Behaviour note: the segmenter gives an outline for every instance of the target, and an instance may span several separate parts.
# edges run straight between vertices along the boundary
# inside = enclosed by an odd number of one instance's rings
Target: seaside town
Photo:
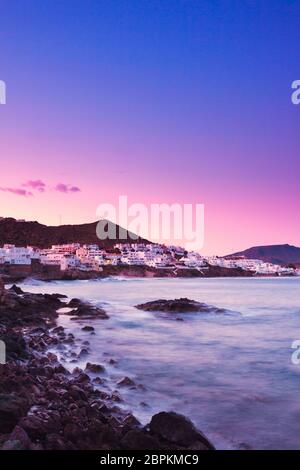
[[[55,267],[62,272],[83,271],[101,272],[105,266],[142,266],[162,270],[186,269],[199,271],[204,274],[211,266],[230,269],[240,269],[258,275],[275,275],[279,276],[290,275],[300,275],[300,269],[294,266],[282,266],[278,264],[274,264],[257,259],[248,259],[242,256],[219,257],[215,256],[203,256],[197,252],[187,252],[184,248],[173,246],[167,246],[159,244],[145,244],[141,243],[129,244],[117,244],[110,250],[103,249],[97,245],[81,245],[77,243],[54,245],[48,249],[41,249],[30,246],[20,247],[10,244],[5,244],[0,250],[0,269],[6,266],[28,267],[33,264],[48,267]]]

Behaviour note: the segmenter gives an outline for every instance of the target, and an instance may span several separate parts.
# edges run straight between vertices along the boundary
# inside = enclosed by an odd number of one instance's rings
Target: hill
[[[96,230],[98,222],[76,225],[47,226],[34,221],[35,222],[18,221],[13,218],[0,218],[0,246],[7,244],[13,244],[17,246],[25,246],[29,245],[41,248],[48,248],[52,245],[69,243],[92,244],[97,244],[107,249],[112,248],[115,243],[130,243],[146,241],[140,238],[134,240],[128,237],[125,239],[119,239],[119,226],[106,221],[106,230],[108,222],[111,226],[116,228],[116,240],[101,240],[97,237]]]
[[[291,264],[295,264],[300,263],[300,248],[298,247],[287,244],[281,245],[257,246],[226,256],[244,256],[249,259],[260,259],[264,261],[282,265]]]

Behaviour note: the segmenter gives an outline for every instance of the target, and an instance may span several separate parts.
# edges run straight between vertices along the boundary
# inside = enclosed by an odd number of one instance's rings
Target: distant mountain
[[[107,229],[107,223],[111,224],[112,227],[116,227],[116,240],[101,240],[97,237],[96,230],[98,222],[78,225],[72,225],[50,226],[45,225],[35,222],[18,221],[13,218],[0,218],[0,247],[4,244],[13,244],[17,246],[25,246],[30,245],[41,248],[48,248],[52,245],[69,243],[92,244],[96,244],[107,249],[112,248],[115,243],[133,243],[137,241],[146,241],[142,239],[132,240],[131,238],[123,239],[119,239],[119,233],[120,227],[110,222],[104,222]]]
[[[240,252],[235,253],[227,256],[244,256],[249,259],[260,259],[264,261],[282,265],[291,264],[295,264],[300,263],[300,248],[287,244],[282,245],[278,245],[260,246],[253,247]]]

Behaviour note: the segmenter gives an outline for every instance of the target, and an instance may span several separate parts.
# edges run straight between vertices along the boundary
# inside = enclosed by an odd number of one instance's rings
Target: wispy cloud
[[[68,193],[74,193],[79,192],[81,191],[79,187],[70,185],[68,184],[62,183],[58,183],[55,187],[54,189],[59,192],[67,194]]]
[[[1,187],[0,186],[0,191],[12,193],[16,195],[25,197],[32,196],[33,196],[33,193],[24,189],[20,188],[19,188]]]
[[[26,187],[27,187],[31,188],[40,192],[44,192],[46,188],[46,184],[41,180],[40,179],[38,180],[30,180],[25,183],[21,186]]]
[[[49,186],[41,179],[35,180],[29,180],[23,183],[22,183],[21,187],[0,187],[0,191],[7,192],[20,196],[26,197],[29,196],[34,196],[34,194],[47,192],[48,191],[56,191],[60,193],[67,194],[77,193],[81,191],[80,187],[69,184],[63,183],[58,183],[55,187]]]

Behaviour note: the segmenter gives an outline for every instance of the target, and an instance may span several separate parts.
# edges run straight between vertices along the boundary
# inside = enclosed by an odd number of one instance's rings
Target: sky
[[[129,203],[205,204],[205,225],[204,254],[226,254],[256,245],[289,243],[300,246],[299,187],[299,141],[300,107],[291,103],[291,83],[299,78],[300,2],[295,0],[236,1],[192,0],[0,0],[0,79],[6,82],[8,102],[0,107],[0,216],[10,216],[54,225],[95,221],[99,203],[117,204],[119,195],[127,195]]]

